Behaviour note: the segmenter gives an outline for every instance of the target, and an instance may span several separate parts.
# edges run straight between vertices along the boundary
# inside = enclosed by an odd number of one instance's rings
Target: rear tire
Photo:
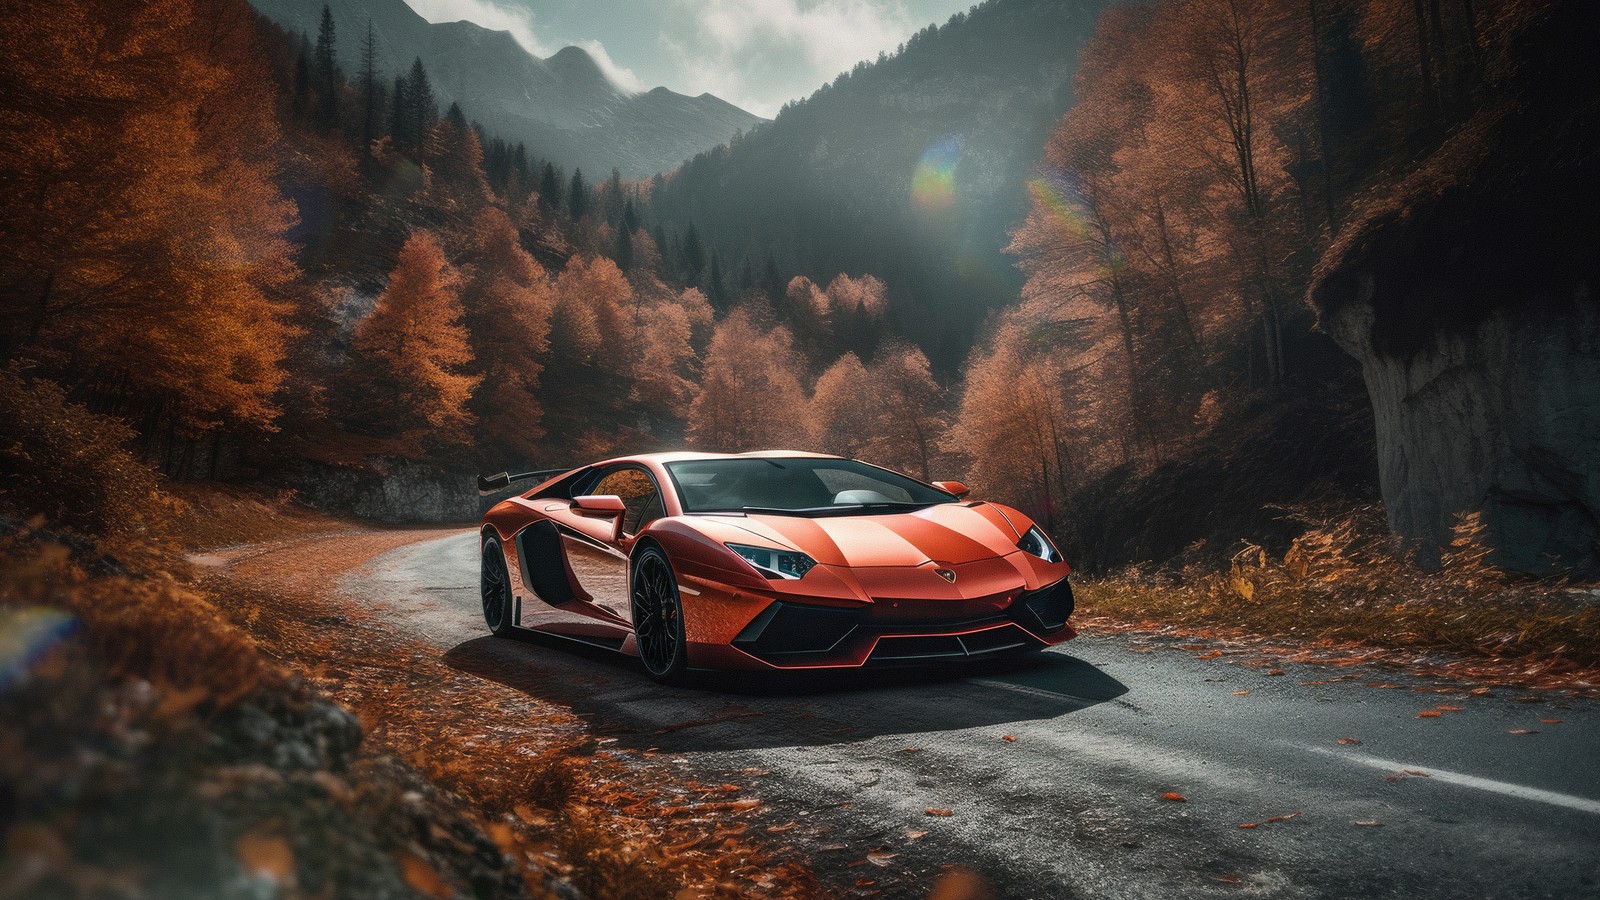
[[[499,637],[509,637],[513,631],[513,603],[508,571],[503,550],[499,538],[491,534],[483,538],[480,566],[480,593],[485,621],[492,634]]]
[[[634,560],[630,582],[631,609],[637,647],[644,667],[652,678],[662,683],[680,683],[687,670],[687,651],[682,602],[673,570],[665,554],[659,547],[649,546],[642,550]]]

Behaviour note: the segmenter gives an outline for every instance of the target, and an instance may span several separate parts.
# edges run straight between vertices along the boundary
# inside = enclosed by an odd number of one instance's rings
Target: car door
[[[625,506],[619,533],[615,519],[589,516],[572,506],[546,513],[559,525],[563,553],[575,584],[575,594],[588,608],[588,614],[601,621],[623,625],[631,622],[631,606],[629,594],[629,557],[638,532],[646,525],[664,513],[663,501],[653,477],[640,466],[622,465],[604,471],[597,479],[580,484],[576,493],[619,496]]]

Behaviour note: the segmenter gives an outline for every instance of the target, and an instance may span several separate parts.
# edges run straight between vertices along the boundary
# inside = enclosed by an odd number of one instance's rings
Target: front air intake
[[[1057,631],[1064,627],[1075,608],[1075,602],[1068,579],[1063,579],[1055,584],[1039,590],[1023,593],[1013,605],[1017,620],[1027,627],[1046,633]]]

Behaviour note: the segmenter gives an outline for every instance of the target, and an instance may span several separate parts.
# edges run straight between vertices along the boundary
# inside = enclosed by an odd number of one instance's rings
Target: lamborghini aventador
[[[485,622],[496,636],[538,631],[638,656],[651,677],[672,682],[691,669],[784,670],[943,663],[1039,650],[1074,636],[1069,568],[1043,529],[1014,508],[969,498],[960,482],[925,482],[857,460],[802,452],[771,451],[739,454],[659,453],[614,459],[571,470],[479,477],[480,493],[493,493],[521,480],[537,485],[488,509],[481,526],[481,598]]]

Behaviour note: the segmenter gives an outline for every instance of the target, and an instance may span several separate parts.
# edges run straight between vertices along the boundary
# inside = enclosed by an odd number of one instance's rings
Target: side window
[[[598,495],[615,495],[621,498],[626,508],[623,518],[623,531],[628,534],[637,534],[642,527],[665,513],[663,503],[652,479],[642,470],[630,466],[611,471],[600,478],[587,492]]]

